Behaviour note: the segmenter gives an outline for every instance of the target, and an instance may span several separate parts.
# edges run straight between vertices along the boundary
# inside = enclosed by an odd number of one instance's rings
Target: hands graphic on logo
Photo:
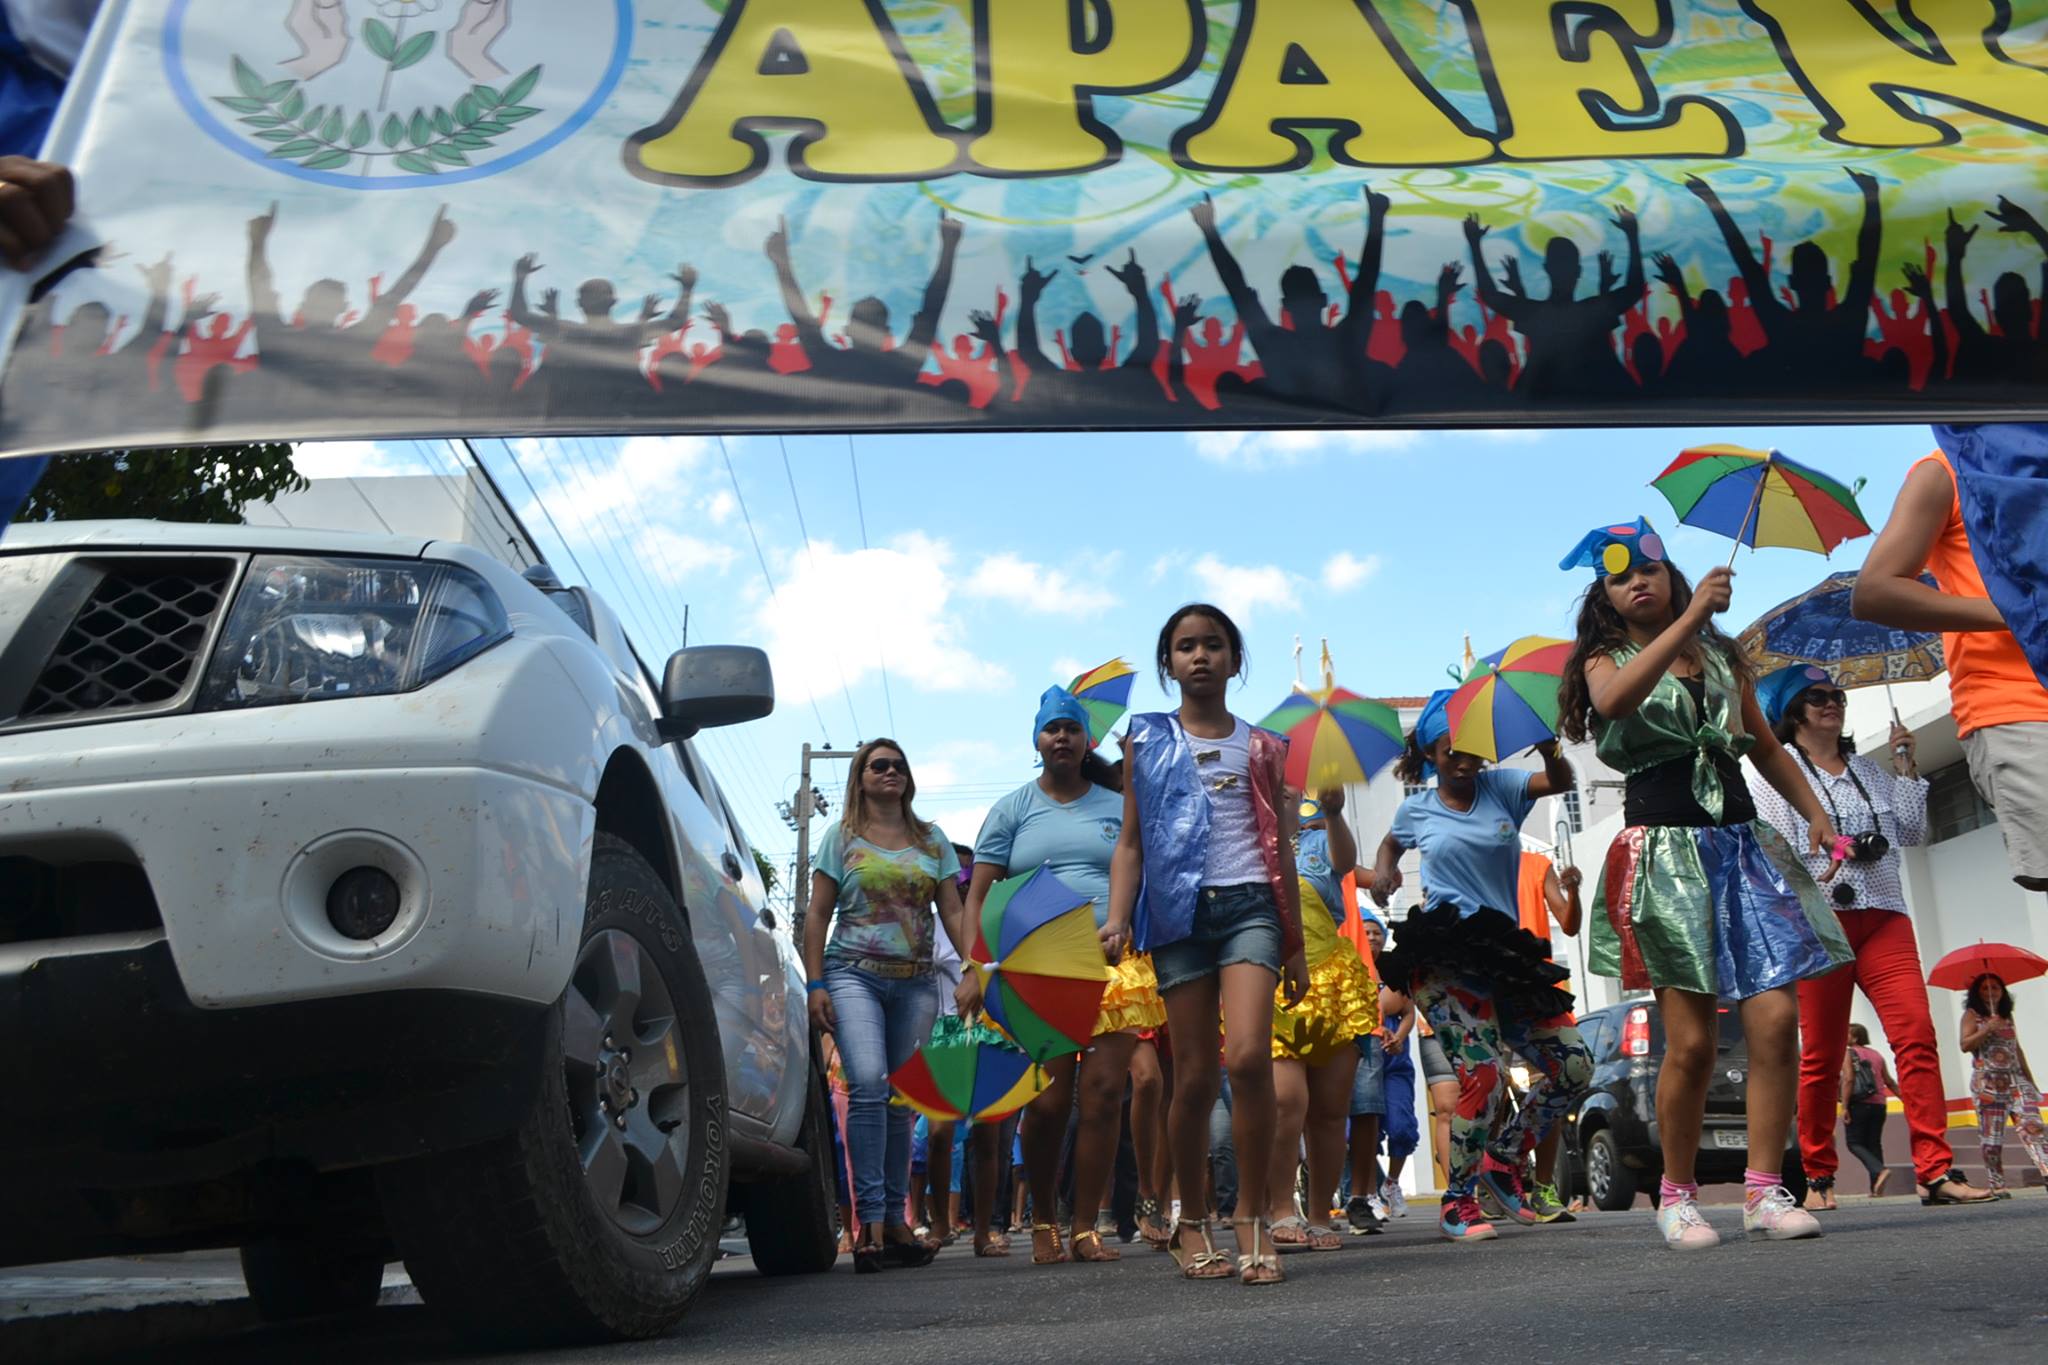
[[[351,45],[345,0],[294,0],[285,22],[286,32],[299,44],[299,54],[281,65],[300,81],[309,81],[342,63]],[[510,73],[490,55],[490,49],[509,27],[511,0],[465,0],[454,27],[448,32],[447,49],[450,60],[475,82],[504,80]]]

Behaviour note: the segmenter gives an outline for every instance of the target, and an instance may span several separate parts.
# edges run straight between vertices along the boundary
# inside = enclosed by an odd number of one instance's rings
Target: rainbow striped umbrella
[[[1870,534],[1872,530],[1856,501],[1856,490],[1814,469],[1789,460],[1776,450],[1758,451],[1731,445],[1708,445],[1685,450],[1652,484],[1668,500],[1683,523],[1733,538],[1739,545],[1804,549],[1828,555],[1844,541]]]
[[[971,954],[972,964],[983,980],[984,1008],[990,1019],[1033,1060],[1040,1062],[1086,1048],[1091,1042],[1110,974],[1099,938],[1092,899],[1067,887],[1046,865],[1034,871],[997,882],[984,901],[978,933]]]
[[[1350,783],[1364,783],[1398,757],[1405,745],[1398,714],[1392,707],[1331,685],[1317,691],[1297,691],[1261,721],[1259,726],[1285,734],[1290,740],[1286,766],[1286,782],[1297,791],[1316,792]]]
[[[1453,749],[1494,761],[1556,737],[1559,712],[1558,685],[1573,647],[1571,641],[1534,636],[1523,637],[1502,650],[1478,660],[1446,706]]]
[[[1080,701],[1089,718],[1090,744],[1100,745],[1128,708],[1128,701],[1135,674],[1133,669],[1120,657],[1079,675],[1070,682],[1067,689]]]
[[[889,1077],[899,1100],[936,1123],[963,1120],[979,1122],[1003,1118],[1021,1108],[1044,1089],[1049,1079],[1047,1073],[988,1026],[943,1017],[935,1022],[932,1037]]]

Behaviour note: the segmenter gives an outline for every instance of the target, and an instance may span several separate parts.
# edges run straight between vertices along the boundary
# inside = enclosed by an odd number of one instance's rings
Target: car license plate
[[[1713,1144],[1717,1149],[1746,1150],[1747,1146],[1746,1130],[1723,1130],[1713,1131]]]

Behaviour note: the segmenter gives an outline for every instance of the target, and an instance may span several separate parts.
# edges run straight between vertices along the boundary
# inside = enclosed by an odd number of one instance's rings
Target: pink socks
[[[1697,1182],[1676,1183],[1664,1177],[1660,1181],[1659,1198],[1660,1205],[1695,1200],[1698,1192]]]
[[[1782,1184],[1782,1172],[1765,1172],[1752,1168],[1746,1168],[1744,1174],[1746,1203],[1753,1204],[1759,1199],[1764,1191]]]

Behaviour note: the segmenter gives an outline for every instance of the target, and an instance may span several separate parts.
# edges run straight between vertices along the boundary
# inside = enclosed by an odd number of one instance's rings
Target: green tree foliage
[[[61,456],[53,460],[29,498],[19,520],[26,521],[143,518],[180,522],[240,524],[242,506],[306,488],[308,481],[295,470],[291,444],[274,442],[190,447],[159,451],[113,451]]]
[[[779,884],[778,870],[768,856],[756,847],[751,847],[752,854],[766,891],[771,894],[776,890]]]

